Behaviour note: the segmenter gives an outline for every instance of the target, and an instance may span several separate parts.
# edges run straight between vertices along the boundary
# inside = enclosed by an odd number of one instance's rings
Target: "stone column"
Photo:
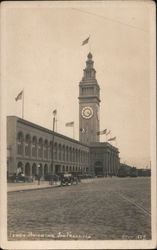
[[[110,170],[110,155],[108,150],[107,153],[107,163],[108,175],[111,171]]]
[[[112,169],[111,156],[111,152],[109,150],[109,172],[112,173]]]
[[[114,164],[115,172],[115,176],[117,176],[117,167],[116,164],[117,166],[116,161],[116,154],[114,152]]]
[[[104,162],[103,160],[104,164],[104,169],[105,177],[108,173],[107,164],[107,154],[105,150],[104,155]]]
[[[23,173],[25,176],[25,166],[26,162],[24,160],[23,165]]]
[[[30,176],[32,176],[32,166],[30,162]]]
[[[117,175],[114,173],[116,172],[115,165],[115,153],[113,151],[112,155],[113,161],[113,175]]]

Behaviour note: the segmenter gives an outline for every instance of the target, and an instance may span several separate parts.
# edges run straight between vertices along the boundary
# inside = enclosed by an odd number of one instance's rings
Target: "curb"
[[[61,187],[60,185],[54,185],[56,186],[51,185],[43,187],[39,185],[39,187],[35,188],[22,189],[16,190],[8,190],[7,193],[19,192],[30,191],[36,190],[47,189]],[[86,179],[84,182],[84,180],[79,183],[86,184],[92,182],[92,180],[91,178],[89,182],[87,181],[86,183]]]
[[[45,189],[54,188],[60,187],[60,185],[55,185],[57,186],[48,186],[44,187],[32,188],[26,189],[12,190],[8,190],[7,193],[20,192],[28,191],[39,190]]]

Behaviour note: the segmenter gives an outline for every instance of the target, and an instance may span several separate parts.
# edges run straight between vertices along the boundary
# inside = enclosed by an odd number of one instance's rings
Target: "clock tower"
[[[99,118],[100,98],[100,89],[96,79],[96,71],[93,67],[94,62],[93,62],[91,53],[89,53],[87,57],[86,66],[83,77],[79,85],[79,134],[79,138],[80,142],[90,145],[91,142],[99,142],[99,135],[96,134],[99,130]]]

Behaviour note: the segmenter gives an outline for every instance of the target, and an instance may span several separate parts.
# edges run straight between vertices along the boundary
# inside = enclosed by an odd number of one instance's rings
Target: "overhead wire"
[[[131,28],[140,30],[147,33],[149,31],[142,28],[129,24],[123,22],[110,18],[104,16],[91,12],[83,10],[82,10],[75,8],[71,8],[74,10],[80,12],[85,13],[89,15],[98,16],[96,17],[102,18],[108,21],[116,23],[127,26]]]

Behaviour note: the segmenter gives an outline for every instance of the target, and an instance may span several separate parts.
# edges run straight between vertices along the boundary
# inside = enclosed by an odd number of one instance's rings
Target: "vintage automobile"
[[[74,184],[78,184],[78,179],[75,175],[74,177],[71,173],[66,173],[64,174],[63,174],[60,176],[61,186],[68,186]]]
[[[71,174],[64,174],[60,176],[61,184],[61,186],[66,186],[74,184],[73,183],[73,178]]]

